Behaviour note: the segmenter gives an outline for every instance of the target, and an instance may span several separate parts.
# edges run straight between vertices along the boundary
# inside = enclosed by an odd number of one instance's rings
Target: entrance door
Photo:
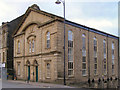
[[[30,66],[28,66],[28,80],[30,80]]]
[[[38,66],[36,66],[36,82],[38,82]]]

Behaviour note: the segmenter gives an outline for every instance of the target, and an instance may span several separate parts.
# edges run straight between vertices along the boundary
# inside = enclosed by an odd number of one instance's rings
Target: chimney
[[[34,4],[30,7],[37,10],[40,10],[39,6],[36,4]]]

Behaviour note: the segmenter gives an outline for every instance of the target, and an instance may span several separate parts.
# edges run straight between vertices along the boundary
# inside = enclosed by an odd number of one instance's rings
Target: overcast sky
[[[85,25],[89,27],[97,29],[111,34],[118,36],[118,0],[66,0],[66,19],[80,24]],[[56,0],[0,0],[0,23],[10,21],[16,18],[25,13],[25,12],[28,8],[30,6],[33,4],[37,4],[40,8],[41,10],[58,15],[63,17],[63,4],[57,5],[55,3]]]

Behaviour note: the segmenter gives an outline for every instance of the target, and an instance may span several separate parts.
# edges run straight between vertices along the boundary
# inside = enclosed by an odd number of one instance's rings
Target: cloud
[[[89,20],[84,20],[84,23],[91,26],[92,27],[100,28],[111,27],[109,28],[113,27],[113,23],[109,21],[104,19],[102,20],[91,19]],[[82,20],[82,22],[83,22],[83,21]]]
[[[105,2],[100,3],[96,2],[92,3],[91,2],[83,3],[79,2],[81,3],[76,4],[78,3],[74,3],[74,5],[70,7],[70,6],[66,9],[70,11],[66,11],[69,13],[66,13],[66,18],[69,20],[79,23],[83,25],[85,25],[89,27],[97,29],[111,34],[117,35],[118,31],[118,19],[117,15],[118,17],[117,8],[117,3],[114,2],[106,3],[107,2],[103,3]],[[70,10],[68,9],[71,8]]]
[[[3,12],[1,13],[0,14],[1,16],[5,15],[5,12],[9,12],[8,13],[12,10],[12,7],[11,7],[7,4],[1,1],[0,4],[0,9],[1,7],[0,12]],[[8,7],[9,7],[9,8],[8,9]]]
[[[86,0],[65,0],[66,2],[66,17],[67,19],[84,25],[88,26],[92,28],[96,28],[96,29],[108,32],[113,33],[117,32],[117,3],[106,3],[102,2],[103,0],[98,0],[96,1],[94,0]],[[43,10],[50,13],[54,13],[59,16],[62,16],[63,18],[63,8],[62,4],[60,5],[56,5],[55,2],[56,0],[23,0],[1,0],[0,5],[0,23],[3,22],[10,21],[16,18],[21,15],[26,11],[28,7],[35,3],[38,4],[41,9],[42,10]],[[96,2],[94,3],[90,3],[88,2],[94,1]],[[101,2],[103,3],[98,3],[98,1],[102,1]],[[114,1],[112,0],[105,0],[108,1]],[[113,0],[116,1],[118,0]]]
[[[1,17],[0,22],[1,22],[7,17],[11,16],[12,7],[11,6],[7,4],[2,1],[0,3],[0,9],[1,7],[0,12],[0,19]]]
[[[65,0],[68,2],[118,2],[120,0]]]
[[[57,0],[3,0],[6,2],[12,2],[16,3],[29,2],[52,2]]]
[[[79,19],[75,18],[77,19],[70,19],[73,21],[86,26],[97,29],[101,31],[102,31],[112,34],[117,35],[118,31],[117,26],[118,28],[117,19],[108,20],[106,19],[84,19],[86,18]]]

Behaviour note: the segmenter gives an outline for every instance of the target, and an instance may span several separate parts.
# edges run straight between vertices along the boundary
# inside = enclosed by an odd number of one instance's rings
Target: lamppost
[[[62,2],[63,4],[64,16],[64,85],[66,85],[65,72],[65,0],[64,1],[60,0],[58,0],[54,3],[59,4]]]

